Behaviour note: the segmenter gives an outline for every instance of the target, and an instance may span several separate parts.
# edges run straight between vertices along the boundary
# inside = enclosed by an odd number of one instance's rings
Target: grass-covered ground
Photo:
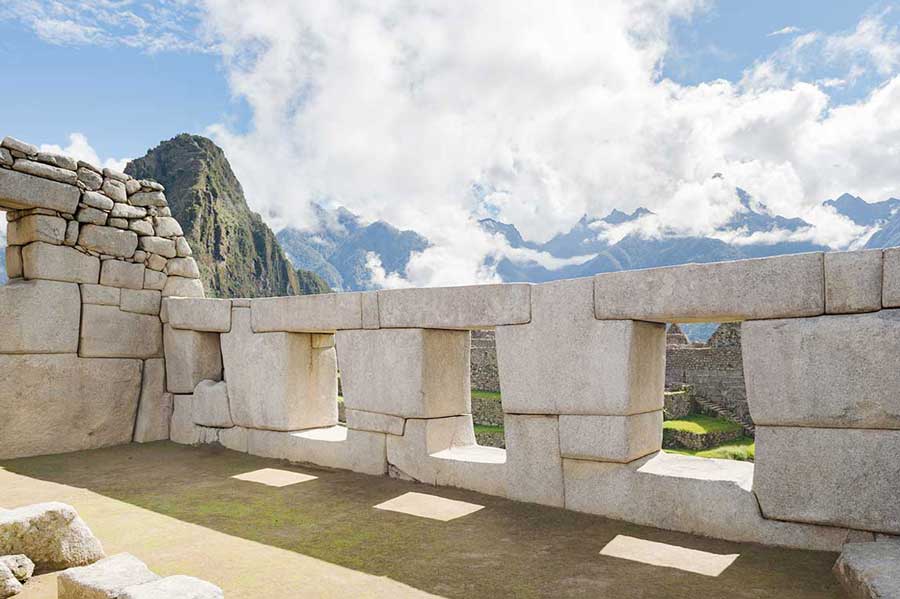
[[[505,429],[501,426],[490,425],[474,424],[474,430],[476,434],[481,433],[503,433]]]
[[[697,434],[703,434],[717,432],[723,432],[740,431],[742,428],[740,424],[730,420],[697,414],[692,414],[683,418],[675,420],[668,420],[663,423],[663,429],[677,430]]]
[[[753,461],[755,457],[755,443],[754,439],[747,437],[741,437],[733,441],[711,449],[697,451],[681,449],[665,449],[664,451],[670,453],[708,458],[727,459],[743,461]]]
[[[487,391],[477,390],[472,390],[471,394],[472,398],[501,401],[501,396],[500,392]]]

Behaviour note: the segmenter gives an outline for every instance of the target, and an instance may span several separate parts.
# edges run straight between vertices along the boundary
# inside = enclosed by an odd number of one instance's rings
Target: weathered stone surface
[[[84,305],[82,310],[81,333],[79,355],[86,357],[151,358],[162,356],[162,326],[158,317],[148,315],[126,312],[112,306]]]
[[[26,582],[34,574],[35,564],[26,555],[22,554],[10,555],[0,556],[0,564],[4,565],[19,582]]]
[[[142,250],[168,258],[172,258],[176,256],[175,242],[171,240],[156,236],[146,236],[140,238],[140,246]]]
[[[189,298],[170,298],[166,300],[168,313],[169,323],[173,328],[211,332],[228,332],[231,328],[231,319],[232,309],[230,300]]]
[[[8,166],[13,164],[14,160],[13,156],[8,149],[0,147],[0,164]]]
[[[71,354],[56,355],[0,355],[0,411],[4,416],[0,421],[0,459],[68,452],[126,443],[131,440],[141,383],[141,361],[120,359],[83,359]]]
[[[117,201],[112,208],[110,216],[115,218],[136,219],[147,217],[147,212],[145,208],[133,206],[123,201]]]
[[[25,554],[38,569],[61,569],[90,564],[104,557],[103,547],[85,523],[70,505],[57,502],[35,504],[6,511],[0,511],[0,554],[6,555]]]
[[[816,318],[745,322],[742,326],[742,348],[745,378],[751,416],[757,425],[782,425],[872,428],[900,428],[900,310],[883,310],[873,314],[824,316]]]
[[[504,428],[507,456],[507,494],[510,499],[559,507],[565,506],[562,461],[560,450],[559,425],[558,416],[529,415],[517,415],[507,414],[504,419]]]
[[[102,192],[104,193],[116,202],[123,203],[127,201],[127,194],[124,183],[112,179],[106,178],[101,187]]]
[[[595,314],[598,319],[631,319],[660,322],[725,321],[814,316],[825,312],[823,253],[810,253],[707,264],[689,264],[670,267],[605,273],[595,276]]]
[[[164,287],[162,293],[164,297],[184,297],[203,298],[205,294],[202,283],[199,279],[191,279],[178,276],[168,276]]]
[[[102,174],[106,177],[122,183],[124,184],[126,182],[130,179],[130,176],[122,172],[113,169],[107,168],[102,168]]]
[[[36,159],[40,162],[68,170],[73,171],[77,171],[77,161],[69,156],[56,153],[44,152],[39,152]]]
[[[882,303],[883,307],[900,307],[900,248],[888,248],[883,251],[883,276]]]
[[[148,192],[139,192],[130,197],[130,202],[136,206],[150,206],[163,207],[167,205],[167,202],[164,194],[160,191],[150,191]]]
[[[146,265],[149,268],[156,271],[163,271],[167,263],[167,259],[161,256],[151,253],[147,259]]]
[[[100,281],[101,285],[138,290],[143,289],[143,280],[145,268],[144,264],[139,264],[113,260],[108,260],[103,263],[101,270]]]
[[[24,589],[21,583],[4,563],[0,561],[0,599],[6,599],[20,593]]]
[[[183,237],[179,237],[175,240],[176,244],[176,252],[177,256],[182,257],[187,257],[192,256],[192,251],[186,238]]]
[[[101,188],[103,180],[102,176],[88,168],[78,167],[77,174],[78,180],[89,190],[93,192],[98,190]],[[109,208],[112,208],[112,201],[110,200]]]
[[[77,242],[80,230],[80,226],[78,222],[74,220],[68,221],[66,229],[65,237],[64,241],[65,245],[74,246]]]
[[[108,217],[108,213],[91,207],[81,207],[76,214],[76,220],[81,223],[100,225],[106,225]]]
[[[385,414],[348,409],[346,413],[347,427],[350,429],[384,433],[395,435],[403,435],[405,419]]]
[[[151,223],[144,219],[138,219],[129,221],[129,229],[141,236],[151,236],[155,235],[155,231]]]
[[[33,145],[10,136],[6,136],[0,141],[0,145],[11,150],[15,150],[29,156],[36,156],[39,151],[37,147]]]
[[[123,289],[121,292],[121,301],[120,306],[121,310],[138,314],[151,315],[158,316],[160,311],[161,295],[161,291]]]
[[[234,427],[226,429],[220,429],[218,432],[218,441],[222,446],[232,450],[247,453],[249,446],[249,429],[241,427]]]
[[[742,542],[754,542],[770,545],[829,551],[838,551],[849,532],[845,529],[766,520],[761,516],[751,488],[754,469],[751,463],[676,455],[661,452],[626,464],[568,459],[563,460],[566,508],[643,525]]]
[[[96,257],[88,256],[70,247],[57,246],[39,242],[35,242],[23,247],[22,254],[24,276],[28,279],[43,279],[67,282],[97,284],[99,279],[100,262]]]
[[[530,324],[497,327],[496,334],[498,365],[505,411],[511,413],[617,415],[629,415],[662,409],[665,372],[665,326],[660,324],[630,321],[599,321],[593,318],[592,283],[590,279],[577,279],[532,286],[532,320]]]
[[[119,306],[120,302],[121,290],[116,287],[111,287],[100,285],[84,284],[80,286],[81,288],[81,303],[88,304],[114,306]]]
[[[148,269],[144,271],[144,288],[161,291],[164,289],[167,278],[167,276],[163,273],[152,270]]]
[[[247,430],[248,454],[286,460],[294,462],[306,462],[328,467],[345,469],[375,475],[383,475],[387,470],[385,443],[386,434],[355,430],[349,430],[342,426],[335,426],[290,432],[259,430]]]
[[[848,596],[854,599],[883,599],[900,597],[900,543],[894,542],[869,542],[845,544],[833,569],[835,575]]]
[[[23,217],[10,223],[7,228],[7,242],[11,245],[25,245],[34,241],[39,241],[57,245],[61,245],[65,239],[66,221],[59,217],[36,214]]]
[[[6,260],[6,271],[8,279],[21,278],[24,274],[21,250],[21,246],[7,246],[5,250]]]
[[[897,482],[900,478],[900,431],[890,430],[777,427],[763,426],[756,429],[756,453],[754,487],[763,514],[769,518],[847,527],[894,534],[900,533],[900,503],[897,499]]]
[[[140,560],[128,553],[121,553],[98,561],[92,565],[68,569],[57,577],[59,599],[119,599],[125,588],[157,580],[161,578],[154,573]]]
[[[169,392],[179,394],[192,393],[197,384],[204,379],[222,380],[222,359],[220,349],[219,334],[177,330],[166,324],[164,328],[164,339],[167,364],[167,388]]]
[[[107,212],[113,209],[114,205],[113,201],[103,194],[92,191],[84,191],[81,201],[88,206],[100,210]]]
[[[203,380],[196,386],[193,395],[192,408],[193,422],[199,425],[220,428],[227,428],[235,426],[230,414],[228,391],[226,383],[209,380]]]
[[[663,415],[662,410],[628,416],[611,416],[563,415],[559,416],[559,441],[560,451],[563,457],[625,463],[661,450]]]
[[[378,293],[374,291],[361,293],[362,328],[367,329],[376,329],[380,328],[380,321],[378,299]]]
[[[194,279],[198,279],[200,275],[198,267],[193,258],[173,258],[167,261],[166,272],[169,276],[177,276]]]
[[[381,328],[400,328],[405,327],[451,329],[474,329],[502,325],[524,324],[531,320],[530,284],[502,284],[436,288],[415,288],[381,291],[377,292]]]
[[[202,442],[203,436],[202,428],[194,424],[193,419],[193,395],[174,395],[173,400],[173,408],[172,417],[170,423],[170,439],[176,443],[188,445],[194,445]]]
[[[498,496],[506,496],[506,455],[503,449],[477,446],[475,442],[471,415],[447,418],[407,420],[403,437],[386,434],[388,462],[392,475],[419,481],[429,484],[458,487]]]
[[[79,244],[87,249],[113,256],[128,258],[134,255],[138,242],[138,236],[133,232],[110,227],[87,224],[80,227]]]
[[[252,323],[254,332],[333,332],[339,329],[358,329],[362,327],[361,293],[332,293],[326,294],[256,299],[251,301]]]
[[[224,367],[228,375],[228,390],[232,417],[236,425],[253,428],[287,431],[336,425],[337,421],[337,381],[335,349],[312,349],[310,335],[293,333],[254,333],[251,329],[250,309],[237,308],[232,311],[232,324],[229,332],[220,335]]]
[[[68,170],[30,160],[19,159],[15,161],[12,167],[17,171],[44,178],[66,184],[73,185],[77,184],[77,175],[75,172]]]
[[[0,288],[0,353],[32,354],[53,353],[75,353],[78,349],[77,332],[80,320],[81,300],[78,285],[64,282],[15,279]]]
[[[160,579],[156,581],[128,587],[119,595],[119,599],[224,599],[224,593],[220,588],[208,582],[189,576],[177,575]]]
[[[173,408],[173,401],[172,394],[166,392],[165,383],[166,372],[164,359],[149,359],[144,362],[142,384],[133,440],[140,443],[169,439],[169,425]]]
[[[825,296],[826,314],[844,314],[877,311],[882,307],[882,250],[872,250],[826,253],[824,257],[825,277]]]
[[[81,192],[77,187],[40,178],[36,178],[22,173],[2,168],[0,172],[0,206],[13,209],[44,208],[69,214],[75,214]]]
[[[343,394],[346,408],[388,414],[401,417],[432,418],[471,413],[469,360],[470,338],[468,331],[456,331],[417,329],[339,330],[336,335],[336,344],[340,357]]]
[[[182,228],[176,219],[168,216],[154,218],[154,224],[158,237],[170,237],[183,236]]]

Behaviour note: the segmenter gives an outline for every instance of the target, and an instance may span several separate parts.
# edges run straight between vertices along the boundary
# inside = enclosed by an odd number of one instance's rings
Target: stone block
[[[378,293],[374,291],[361,293],[362,328],[367,329],[376,329],[380,328],[380,321],[378,301]]]
[[[99,253],[117,257],[129,258],[134,255],[138,242],[138,237],[134,232],[119,229],[114,227],[87,224],[80,227],[78,244],[85,248]]]
[[[148,269],[145,269],[144,274],[144,281],[143,285],[145,289],[149,289],[161,291],[164,289],[168,277],[163,273]]]
[[[167,238],[179,236],[183,236],[183,232],[181,227],[177,220],[168,216],[154,218],[154,225],[158,236]]]
[[[172,328],[211,332],[228,332],[231,328],[231,301],[219,299],[185,298],[170,298],[166,300],[169,322]]]
[[[510,499],[564,508],[565,503],[562,461],[560,451],[559,420],[557,416],[530,415],[515,415],[507,414],[504,420],[504,428],[507,457],[507,494]]]
[[[127,191],[123,182],[114,179],[106,178],[101,187],[101,191],[118,203],[123,203],[127,201]]]
[[[8,568],[11,574],[19,581],[24,583],[33,575],[35,567],[34,563],[26,556],[22,554],[16,555],[8,555],[0,557],[0,563]]]
[[[24,245],[36,241],[59,245],[64,244],[66,229],[66,221],[60,217],[37,214],[33,214],[19,219],[7,225],[7,243],[11,245]]]
[[[129,200],[134,206],[146,206],[165,207],[167,203],[165,196],[162,192],[158,190],[150,191],[135,193]]]
[[[849,597],[856,599],[876,599],[900,597],[900,543],[892,542],[869,542],[845,544],[833,569],[834,574]]]
[[[167,258],[173,258],[176,256],[175,241],[157,236],[146,236],[140,238],[140,248],[146,252],[155,254]]]
[[[68,246],[73,246],[77,244],[80,229],[80,225],[77,221],[71,220],[73,221],[68,221],[66,231],[64,243]]]
[[[345,469],[375,475],[383,475],[387,469],[385,454],[385,434],[354,430],[349,430],[341,425],[292,432],[288,431],[248,430],[248,454],[302,463],[310,463],[327,467]]]
[[[343,395],[347,409],[375,412],[402,417],[429,418],[452,416],[471,413],[470,366],[470,334],[466,331],[456,331],[420,329],[340,330],[335,336],[341,369]]]
[[[662,410],[628,416],[610,416],[560,415],[559,420],[559,439],[560,451],[562,457],[625,463],[661,450],[663,415]]]
[[[496,334],[498,368],[503,395],[504,410],[508,413],[554,414],[629,415],[662,409],[665,371],[665,326],[660,324],[631,321],[598,321],[593,316],[592,283],[590,279],[575,279],[532,286],[532,320],[529,324],[497,327]]]
[[[506,496],[506,451],[496,448],[478,446],[475,441],[471,415],[446,418],[407,420],[403,436],[387,435],[387,459],[391,475],[434,485],[449,486],[468,489],[487,494],[501,496]]]
[[[170,440],[176,443],[189,445],[217,442],[219,429],[206,428],[193,423],[193,395],[174,395],[172,417],[170,423]]]
[[[500,325],[527,324],[531,317],[530,294],[531,284],[513,284],[483,285],[436,288],[415,288],[378,291],[378,304],[381,327],[389,328],[481,329]]]
[[[141,264],[132,263],[114,260],[105,260],[101,268],[100,279],[100,283],[107,286],[139,290],[143,289],[145,266]]]
[[[58,599],[118,599],[126,588],[160,579],[140,560],[128,553],[121,553],[98,561],[91,565],[68,569],[57,577],[58,589]]]
[[[223,446],[230,450],[247,453],[249,448],[249,429],[241,427],[234,427],[226,429],[221,429],[218,434],[219,442]]]
[[[883,277],[882,258],[882,250],[872,250],[841,252],[829,252],[824,255],[825,279],[825,306],[827,314],[843,314],[878,311],[882,306],[882,281]]]
[[[757,425],[788,425],[822,427],[900,428],[900,310],[884,310],[871,314],[826,316],[814,318],[747,322],[742,324],[742,354],[750,414]]]
[[[9,567],[4,562],[0,561],[0,598],[5,599],[21,593],[23,589],[22,583],[17,579]]]
[[[161,292],[152,290],[144,290],[122,289],[120,306],[122,311],[140,314],[158,316],[160,310]]]
[[[230,413],[228,392],[226,383],[209,380],[203,380],[194,389],[192,405],[193,422],[198,425],[219,428],[229,428],[234,426]]]
[[[5,249],[5,255],[6,271],[8,279],[22,278],[24,274],[21,247],[19,246],[7,246]]]
[[[172,258],[167,261],[166,270],[166,274],[170,276],[178,276],[193,279],[198,279],[200,275],[198,267],[193,258]]]
[[[15,161],[12,168],[17,171],[71,185],[77,184],[77,174],[73,171],[30,160],[19,159]]]
[[[151,582],[125,588],[117,599],[224,599],[224,593],[220,588],[210,583],[197,578],[181,575],[177,575],[164,578]]]
[[[76,214],[76,218],[77,222],[99,225],[106,225],[109,215],[107,212],[97,209],[85,206],[85,207],[80,208]]]
[[[17,151],[24,155],[31,156],[36,156],[39,151],[37,147],[33,145],[10,136],[7,136],[0,140],[0,145],[9,149]]]
[[[158,359],[148,359],[144,363],[140,398],[137,414],[133,440],[139,443],[149,442],[169,439],[169,425],[173,408],[173,399],[172,394],[166,392],[165,375],[165,360]]]
[[[100,263],[98,258],[86,255],[73,248],[48,244],[40,242],[35,242],[23,247],[22,252],[23,269],[25,278],[54,280],[67,282],[97,284],[99,279]]]
[[[218,334],[173,329],[170,325],[165,325],[163,334],[167,369],[167,390],[171,393],[181,394],[192,393],[197,384],[203,380],[222,380],[222,359]]]
[[[8,209],[20,209],[43,208],[68,214],[75,214],[81,193],[77,187],[53,181],[6,169],[1,169],[0,174],[0,207]]]
[[[694,322],[729,321],[797,317],[822,315],[825,311],[824,288],[824,261],[822,253],[808,253],[737,261],[702,264],[691,264],[669,267],[606,273],[594,276],[595,314],[598,319],[630,319],[659,322]]]
[[[332,293],[311,295],[256,299],[251,300],[252,324],[254,332],[333,332],[340,329],[362,329],[361,293]]]
[[[168,276],[165,283],[162,293],[163,297],[182,297],[203,298],[205,294],[202,282],[198,279],[192,279],[176,276]]]
[[[106,196],[95,191],[84,191],[81,201],[88,206],[105,212],[111,211],[114,205],[114,202]],[[86,172],[91,173],[91,170]],[[98,188],[101,183],[98,183]]]
[[[314,349],[323,349],[336,347],[335,346],[334,334],[311,334],[311,344]]]
[[[738,461],[701,458],[659,452],[627,464],[568,459],[563,460],[566,508],[642,525],[734,541],[824,551],[838,551],[849,533],[846,529],[770,520],[762,518],[752,490],[753,464]]]
[[[90,284],[80,284],[81,292],[81,301],[85,304],[115,306],[119,306],[121,297],[121,288]]]
[[[116,307],[85,304],[82,308],[81,331],[79,355],[87,357],[153,358],[161,356],[163,347],[162,334],[162,325],[158,317],[148,315],[125,312]]]
[[[141,384],[141,363],[137,360],[115,359],[83,359],[71,354],[53,355],[0,355],[0,414],[5,415],[0,420],[0,459],[69,452],[127,443],[131,441]]]
[[[754,487],[763,514],[768,518],[846,527],[893,534],[900,533],[900,503],[897,499],[898,482],[900,478],[900,430],[773,427],[762,426],[756,428],[756,449]]]
[[[900,248],[888,248],[883,251],[883,273],[882,296],[882,304],[884,308],[895,307],[900,307]]]
[[[0,353],[31,354],[54,353],[74,353],[78,351],[78,330],[81,312],[81,302],[78,284],[52,281],[16,279],[0,287]]]
[[[39,570],[46,570],[68,568],[90,564],[105,557],[102,546],[72,506],[58,502],[36,504],[5,511],[0,510],[0,555],[26,555]]]
[[[355,410],[346,410],[346,418],[348,429],[378,432],[395,435],[403,435],[405,420],[402,418],[385,414]]]
[[[229,332],[221,334],[222,357],[227,377],[232,419],[236,425],[252,428],[288,431],[336,425],[337,421],[337,377],[335,349],[313,349],[310,334],[290,333],[254,333],[251,328],[250,309],[234,308],[232,315],[232,325]]]

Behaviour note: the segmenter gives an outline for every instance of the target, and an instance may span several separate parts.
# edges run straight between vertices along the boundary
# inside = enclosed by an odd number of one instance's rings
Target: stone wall
[[[471,361],[471,382],[473,389],[496,392],[500,391],[499,375],[497,368],[497,361],[495,335],[493,330],[479,330],[472,332]]]
[[[9,280],[0,293],[0,458],[72,451],[128,442],[167,439],[171,398],[165,394],[162,327],[159,315],[162,296],[203,296],[196,265],[177,221],[171,217],[162,186],[152,181],[142,181],[65,156],[39,152],[35,146],[7,137],[0,144],[0,209],[6,210],[7,228],[6,267]]]

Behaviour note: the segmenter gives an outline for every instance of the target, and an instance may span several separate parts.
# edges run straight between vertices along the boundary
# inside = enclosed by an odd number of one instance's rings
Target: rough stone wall
[[[500,392],[500,387],[497,360],[495,334],[493,330],[472,331],[471,362],[471,383],[473,389],[487,391]]]
[[[7,226],[6,268],[9,280],[0,293],[0,458],[73,451],[127,442],[168,438],[168,414],[171,398],[165,395],[162,326],[159,316],[162,296],[203,296],[196,265],[177,221],[170,214],[162,186],[65,156],[40,152],[32,145],[7,137],[0,142],[0,209],[6,210]]]

